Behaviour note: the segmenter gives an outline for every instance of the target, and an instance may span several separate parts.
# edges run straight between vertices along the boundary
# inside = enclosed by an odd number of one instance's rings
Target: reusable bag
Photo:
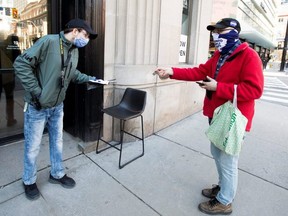
[[[242,142],[244,137],[246,125],[248,120],[241,112],[237,107],[237,85],[234,85],[234,91],[233,104],[230,100],[215,109],[211,123],[209,127],[205,133],[209,140],[218,148],[226,153],[230,155],[239,155],[241,148]]]

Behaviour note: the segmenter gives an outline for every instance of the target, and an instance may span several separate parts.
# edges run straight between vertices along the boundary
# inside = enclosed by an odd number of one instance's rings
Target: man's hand
[[[153,74],[155,75],[156,74],[158,75],[160,79],[165,79],[169,78],[170,75],[173,75],[173,70],[171,68],[167,69],[165,69],[159,68],[155,70]]]
[[[203,81],[202,83],[204,84],[200,86],[202,87],[200,88],[203,88],[207,90],[214,91],[216,91],[217,87],[217,81],[214,79],[208,76],[206,77],[207,79],[207,81]]]

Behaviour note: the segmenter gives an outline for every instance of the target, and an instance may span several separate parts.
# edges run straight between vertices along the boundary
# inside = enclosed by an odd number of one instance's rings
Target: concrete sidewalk
[[[38,175],[37,184],[42,196],[36,201],[29,201],[25,196],[21,181],[23,153],[23,141],[0,147],[0,215],[7,216],[36,216],[43,215],[60,216],[67,215],[88,216],[92,215],[99,216],[188,216],[206,215],[199,211],[197,207],[199,203],[208,199],[201,195],[201,189],[217,182],[217,175],[215,166],[210,154],[210,145],[204,133],[208,126],[207,120],[200,112],[173,125],[145,139],[145,155],[122,169],[118,169],[118,151],[111,149],[97,155],[93,152],[83,155],[77,148],[78,140],[65,133],[64,140],[64,157],[68,175],[74,178],[77,182],[75,189],[66,189],[48,182],[49,168],[48,137],[44,136],[41,152],[38,161]],[[288,137],[287,133],[288,123],[288,107],[273,104],[259,100],[256,105],[256,112],[252,132],[247,135],[246,142],[243,148],[239,163],[239,179],[238,192],[234,202],[232,215],[239,216],[282,216],[287,215],[288,209],[287,203],[288,199]],[[135,154],[140,150],[140,142],[125,144],[123,159]]]

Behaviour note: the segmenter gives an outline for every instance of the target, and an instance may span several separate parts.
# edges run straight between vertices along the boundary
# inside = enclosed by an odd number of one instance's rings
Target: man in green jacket
[[[97,35],[86,21],[79,19],[73,19],[66,24],[65,29],[58,34],[47,35],[39,39],[35,44],[16,59],[13,65],[17,76],[20,80],[25,90],[24,125],[25,146],[24,155],[24,166],[23,181],[26,197],[33,200],[39,198],[39,191],[36,184],[36,175],[37,171],[36,160],[39,153],[41,140],[44,128],[47,127],[49,134],[50,155],[51,167],[49,182],[61,185],[66,188],[73,188],[75,185],[75,181],[66,175],[62,163],[63,129],[63,102],[65,98],[66,91],[70,82],[83,83],[97,78],[83,74],[76,69],[78,62],[78,48],[87,45],[90,39],[95,39]]]

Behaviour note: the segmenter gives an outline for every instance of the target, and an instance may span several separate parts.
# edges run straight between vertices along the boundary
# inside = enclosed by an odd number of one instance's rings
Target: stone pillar
[[[149,65],[157,63],[158,45],[159,26],[160,0],[117,0],[116,23],[116,34],[115,51],[116,49],[115,58],[115,64],[124,65]]]
[[[171,80],[163,81],[152,75],[153,71],[158,67],[189,67],[199,61],[205,62],[208,56],[209,34],[206,29],[206,25],[210,24],[210,20],[209,10],[204,11],[211,3],[209,0],[206,6],[204,0],[192,1],[193,13],[191,16],[191,29],[190,42],[194,57],[187,62],[190,64],[179,65],[179,51],[182,22],[182,0],[118,0],[114,1],[106,1],[105,54],[105,70],[104,79],[110,79],[115,78],[117,82],[114,86],[105,86],[104,97],[104,108],[119,103],[124,91],[128,87],[141,89],[147,91],[147,99],[146,108],[144,114],[144,127],[145,135],[148,136],[198,111],[202,108],[202,103],[205,92],[192,82],[182,82]],[[118,131],[118,125],[109,118],[104,116],[104,137],[113,140],[117,140],[118,134],[114,132]],[[128,126],[132,130],[140,133],[138,122],[132,121]],[[201,56],[196,54],[201,52]],[[204,19],[202,15],[206,15]],[[194,36],[197,36],[196,41]]]

